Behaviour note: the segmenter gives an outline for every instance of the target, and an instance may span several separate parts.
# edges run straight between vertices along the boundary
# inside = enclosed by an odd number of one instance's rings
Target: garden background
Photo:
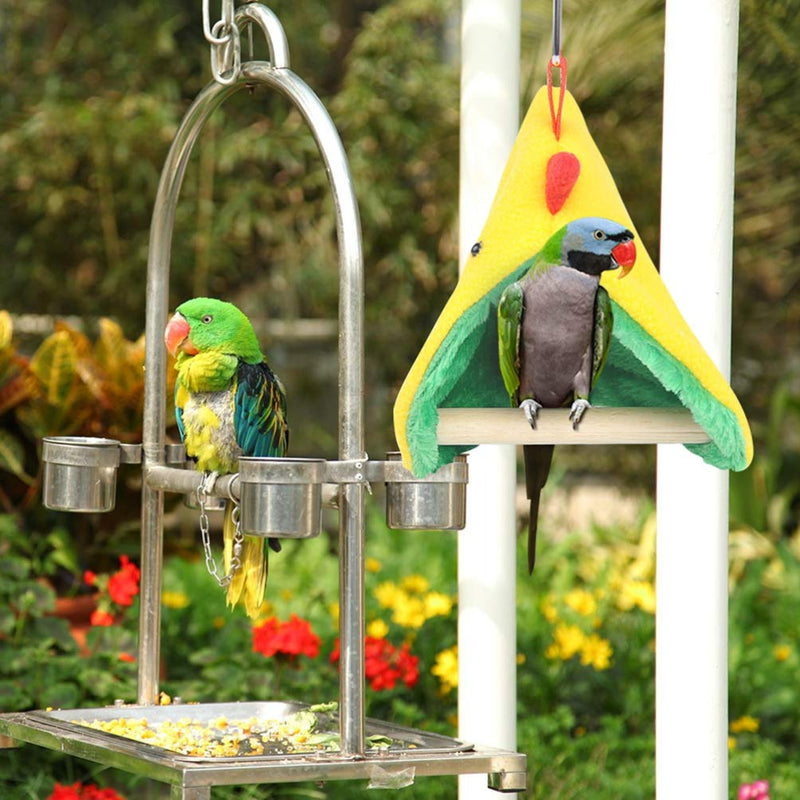
[[[0,335],[0,710],[96,705],[135,697],[135,565],[139,558],[136,471],[123,472],[116,511],[101,517],[48,513],[40,503],[39,439],[46,434],[90,434],[140,442],[145,269],[150,217],[159,172],[180,118],[210,75],[198,4],[184,0],[97,3],[8,0],[0,25]],[[731,791],[765,778],[778,798],[800,797],[800,655],[796,634],[800,605],[800,347],[800,178],[797,69],[800,58],[800,19],[788,1],[741,0],[733,315],[732,384],[747,411],[757,443],[754,465],[731,479],[730,647]],[[457,279],[458,3],[441,0],[303,0],[270,3],[288,32],[293,69],[323,98],[342,136],[360,201],[366,268],[368,451],[394,450],[390,419],[394,395]],[[561,448],[548,489],[537,573],[518,575],[519,749],[529,754],[530,797],[640,798],[653,795],[654,447]],[[208,293],[237,302],[256,322],[273,366],[288,387],[293,456],[335,457],[336,316],[338,287],[332,202],[315,146],[300,118],[281,98],[260,92],[233,97],[208,125],[188,171],[176,222],[170,304]],[[228,612],[201,560],[196,514],[177,503],[169,509],[164,604],[164,691],[187,700],[335,698],[336,576],[334,517],[319,540],[286,546],[272,561],[267,605],[256,629],[241,615]],[[369,715],[454,735],[457,691],[455,535],[388,532],[378,494],[369,503],[368,541]],[[566,51],[570,58],[570,85],[650,253],[658,253],[663,2],[575,0],[565,4]],[[90,786],[111,787],[127,799],[147,796],[148,787],[121,773],[37,750],[37,774],[27,767],[34,750],[0,750],[0,786],[9,798],[90,797]],[[523,1],[522,109],[544,80],[551,25],[549,0]],[[57,595],[90,595],[101,587],[101,613],[79,643],[53,611]],[[215,791],[213,797],[350,797],[362,787],[330,784]],[[455,779],[423,779],[404,796],[454,798]],[[590,503],[606,497],[606,514],[577,514],[578,499],[591,490]]]

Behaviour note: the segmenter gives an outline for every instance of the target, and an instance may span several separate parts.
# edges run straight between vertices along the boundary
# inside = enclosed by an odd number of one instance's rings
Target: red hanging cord
[[[547,87],[549,104],[553,130],[556,140],[560,140],[561,130],[561,124],[563,104],[567,86],[567,63],[564,55],[560,53],[557,64],[552,57],[548,63],[547,76]],[[556,113],[553,96],[553,90],[552,73],[554,65],[558,67],[560,74],[560,79],[558,109]]]

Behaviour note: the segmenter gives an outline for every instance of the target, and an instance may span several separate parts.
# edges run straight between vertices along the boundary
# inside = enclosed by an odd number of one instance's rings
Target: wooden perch
[[[669,408],[625,408],[593,407],[586,412],[576,431],[569,418],[569,409],[543,409],[539,412],[536,431],[531,428],[521,410],[510,408],[440,408],[437,440],[440,445],[515,444],[555,444],[562,445],[704,443],[710,441],[708,434],[694,421],[689,411]]]

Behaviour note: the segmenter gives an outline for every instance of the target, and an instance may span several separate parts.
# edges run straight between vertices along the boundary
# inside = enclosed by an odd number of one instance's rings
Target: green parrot
[[[216,299],[202,297],[189,300],[180,305],[166,327],[165,340],[167,348],[176,358],[175,406],[177,423],[188,457],[195,459],[197,470],[225,474],[237,471],[239,456],[278,457],[286,454],[289,433],[284,388],[266,362],[249,319],[235,305]],[[261,537],[245,536],[240,565],[227,588],[227,602],[232,607],[243,599],[247,615],[255,618],[263,600],[268,569],[267,544]],[[224,563],[227,574],[233,557],[235,524],[232,515],[232,504],[228,504],[223,521]],[[272,538],[269,543],[276,550],[280,549],[278,541]]]
[[[619,277],[624,277],[635,263],[636,251],[632,233],[621,224],[602,218],[587,217],[574,220],[553,234],[534,258],[530,268],[522,279],[509,285],[501,296],[498,307],[499,366],[512,405],[522,408],[532,428],[536,429],[536,416],[540,408],[558,408],[572,404],[569,416],[576,428],[589,404],[589,395],[604,365],[610,343],[613,320],[610,296],[599,283],[603,271],[621,268]],[[549,474],[553,453],[553,445],[524,445],[523,449],[530,514],[528,540],[528,566],[531,573],[535,563],[536,538],[540,494]]]

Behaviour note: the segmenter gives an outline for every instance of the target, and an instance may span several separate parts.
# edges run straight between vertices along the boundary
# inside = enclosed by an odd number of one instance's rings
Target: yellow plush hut
[[[503,174],[488,219],[466,263],[461,278],[407,376],[396,401],[394,411],[395,433],[405,466],[421,477],[449,462],[463,447],[437,445],[438,408],[453,407],[508,407],[509,400],[498,365],[497,305],[504,288],[525,274],[533,258],[550,236],[569,222],[579,217],[604,217],[618,222],[637,232],[574,98],[565,90],[543,87],[536,95],[525,118]],[[707,462],[722,469],[742,470],[751,462],[753,450],[751,433],[740,403],[677,309],[638,235],[636,268],[622,281],[605,272],[601,284],[610,295],[614,318],[612,340],[605,366],[592,391],[591,402],[601,406],[685,407],[708,435],[709,443],[685,445]]]

